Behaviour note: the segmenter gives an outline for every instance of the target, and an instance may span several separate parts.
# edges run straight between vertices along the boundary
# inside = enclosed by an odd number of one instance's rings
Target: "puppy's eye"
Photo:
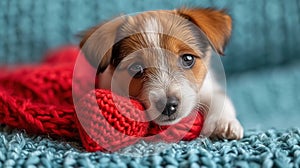
[[[144,66],[140,63],[135,63],[131,64],[128,68],[128,73],[135,78],[139,78],[143,76],[144,70]]]
[[[180,61],[181,66],[185,69],[189,69],[192,68],[195,63],[195,57],[193,55],[187,54],[185,54],[181,56]]]

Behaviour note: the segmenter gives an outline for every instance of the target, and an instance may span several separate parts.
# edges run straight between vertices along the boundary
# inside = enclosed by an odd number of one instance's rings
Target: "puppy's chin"
[[[150,108],[146,111],[150,120],[159,125],[171,125],[175,124],[179,122],[184,118],[188,116],[191,113],[192,109],[190,112],[184,111],[178,111],[172,115],[170,116],[165,115],[161,114],[162,113],[158,111]]]
[[[172,125],[177,123],[184,117],[176,117],[175,115],[173,116],[169,116],[171,117],[167,116],[161,115],[159,117],[152,121],[155,123],[159,125]]]

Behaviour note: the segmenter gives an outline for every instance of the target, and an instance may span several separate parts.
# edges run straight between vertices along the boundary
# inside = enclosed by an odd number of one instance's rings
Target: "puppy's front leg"
[[[238,139],[241,139],[243,136],[243,128],[240,123],[237,119],[235,109],[229,97],[225,94],[224,90],[220,87],[214,79],[208,79],[206,78],[202,86],[200,100],[201,98],[201,103],[208,107],[209,109],[205,115],[205,120],[201,135],[205,136],[209,136],[213,138]]]

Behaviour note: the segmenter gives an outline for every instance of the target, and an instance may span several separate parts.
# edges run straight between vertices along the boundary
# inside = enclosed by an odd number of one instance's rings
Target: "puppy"
[[[99,77],[99,88],[111,89],[113,92],[136,99],[142,102],[150,119],[160,125],[168,125],[177,123],[183,118],[187,116],[196,108],[201,108],[204,110],[205,122],[201,134],[205,136],[220,138],[235,139],[239,139],[243,137],[243,129],[236,117],[234,106],[223,90],[212,77],[210,65],[211,52],[214,51],[221,55],[224,55],[224,48],[231,35],[232,22],[231,18],[225,11],[207,8],[180,8],[182,9],[170,10],[150,11],[129,16],[123,16],[87,30],[84,34],[80,46],[87,59],[92,65],[98,69]]]

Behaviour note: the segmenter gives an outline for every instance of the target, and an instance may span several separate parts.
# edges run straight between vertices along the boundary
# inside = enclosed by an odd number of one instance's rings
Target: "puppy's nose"
[[[167,100],[166,105],[164,102],[166,101],[162,100],[159,100],[159,103],[157,103],[157,106],[156,106],[158,110],[161,109],[163,109],[162,114],[165,115],[170,116],[176,112],[177,110],[177,109],[179,102],[178,98],[174,97],[171,97],[167,98]],[[162,104],[165,104],[164,108],[162,108]]]

